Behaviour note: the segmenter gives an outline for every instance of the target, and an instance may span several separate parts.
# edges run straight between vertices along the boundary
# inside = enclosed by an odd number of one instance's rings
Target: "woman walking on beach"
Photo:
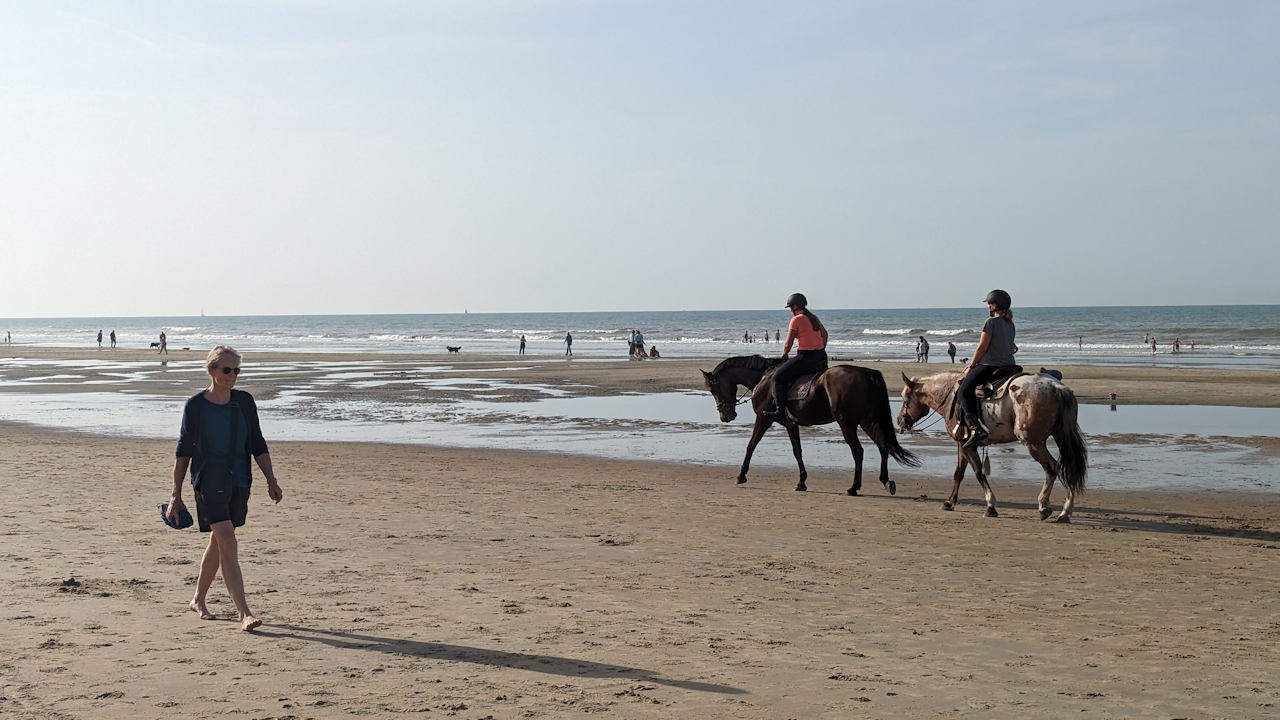
[[[206,607],[206,595],[219,569],[238,614],[242,630],[250,631],[262,624],[247,606],[239,560],[235,528],[245,525],[252,477],[249,460],[252,455],[267,480],[269,497],[277,504],[284,495],[274,474],[266,442],[261,432],[255,401],[249,393],[232,389],[240,372],[241,354],[231,347],[217,346],[206,357],[206,369],[210,377],[210,387],[188,399],[184,408],[173,473],[173,492],[166,516],[175,521],[179,511],[185,507],[181,495],[183,481],[189,467],[200,530],[211,534],[202,559],[196,590],[188,608],[207,621],[216,618]]]
[[[787,300],[785,307],[793,312],[781,357],[785,361],[775,369],[772,379],[773,408],[765,414],[776,420],[784,420],[786,412],[786,391],[791,379],[803,374],[820,372],[827,368],[828,361],[825,349],[828,339],[828,333],[816,315],[807,309],[807,299],[802,293],[794,293]],[[788,358],[793,343],[797,345],[796,357]]]
[[[981,414],[974,391],[977,386],[992,376],[1001,367],[1016,365],[1014,355],[1017,351],[1010,294],[997,288],[986,295],[985,301],[988,307],[989,316],[982,329],[979,343],[970,362],[964,368],[958,390],[959,402],[970,431],[965,447],[986,444],[989,435],[980,421]]]

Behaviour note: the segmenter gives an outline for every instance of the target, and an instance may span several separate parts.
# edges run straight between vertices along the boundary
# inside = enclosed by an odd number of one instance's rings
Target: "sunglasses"
[[[241,372],[241,368],[237,367],[234,368],[225,366],[221,368],[222,374],[227,375],[234,373],[237,377]]]

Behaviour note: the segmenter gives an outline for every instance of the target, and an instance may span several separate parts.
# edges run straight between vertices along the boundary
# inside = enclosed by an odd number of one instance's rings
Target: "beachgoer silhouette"
[[[519,354],[524,355],[526,351],[526,337],[522,334],[519,341]]]
[[[97,334],[97,343],[100,350],[102,346],[103,337],[103,333],[100,329]]]
[[[952,363],[954,364],[956,355],[957,349],[953,342],[948,341],[948,346],[947,353],[950,357]]]
[[[114,329],[109,333],[110,343],[110,347],[114,350],[117,346],[117,342],[116,333]]]
[[[565,355],[569,356],[573,355],[572,348],[573,338],[571,332],[567,332],[565,338],[566,350]]]

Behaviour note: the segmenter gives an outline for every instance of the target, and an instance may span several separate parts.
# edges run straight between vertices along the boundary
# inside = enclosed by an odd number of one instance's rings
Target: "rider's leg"
[[[964,416],[964,420],[970,431],[969,436],[965,443],[966,447],[984,444],[988,438],[987,433],[980,421],[981,413],[974,391],[991,373],[993,369],[985,366],[976,366],[962,379],[958,389],[959,403]]]

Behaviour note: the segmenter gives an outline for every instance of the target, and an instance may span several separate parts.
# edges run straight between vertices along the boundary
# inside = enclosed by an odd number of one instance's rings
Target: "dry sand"
[[[186,609],[205,535],[163,527],[156,506],[167,494],[174,442],[110,438],[0,424],[0,585],[0,718],[340,717],[899,718],[943,717],[1266,718],[1280,713],[1280,496],[1089,492],[1069,526],[1038,522],[1032,485],[999,485],[1001,518],[987,519],[975,485],[967,482],[956,513],[939,509],[950,480],[891,469],[900,491],[890,498],[872,481],[864,497],[846,497],[847,473],[813,473],[807,493],[794,493],[794,469],[757,468],[747,486],[734,486],[735,469],[620,462],[558,455],[359,444],[272,443],[272,456],[287,498],[273,507],[259,485],[240,539],[250,604],[265,623],[258,633],[241,633],[220,579],[209,598],[219,621],[202,621]],[[576,365],[540,360],[548,383],[590,380],[584,392],[692,388],[696,361]],[[1176,393],[1181,370],[1128,379],[1160,402],[1194,401],[1206,387]],[[1115,368],[1095,370],[1109,384],[1128,373]],[[511,360],[439,358],[440,362],[505,362]],[[1264,389],[1273,380],[1242,377]]]
[[[6,426],[0,428],[0,484],[6,489],[0,549],[0,716],[42,718],[450,716],[474,718],[597,716],[632,718],[1067,717],[1274,718],[1280,710],[1280,500],[1273,496],[1091,493],[1070,527],[1038,522],[1032,486],[1000,487],[1002,517],[986,519],[972,489],[956,513],[939,509],[947,482],[895,472],[900,494],[846,497],[844,475],[814,474],[809,493],[794,493],[792,472],[758,469],[749,485],[735,487],[733,470],[605,461],[543,454],[344,444],[275,443],[271,451],[287,497],[273,507],[259,489],[240,543],[251,605],[266,624],[258,633],[241,633],[220,581],[209,596],[220,621],[202,621],[186,609],[205,536],[162,526],[155,505],[165,497],[172,442],[105,438]]]

